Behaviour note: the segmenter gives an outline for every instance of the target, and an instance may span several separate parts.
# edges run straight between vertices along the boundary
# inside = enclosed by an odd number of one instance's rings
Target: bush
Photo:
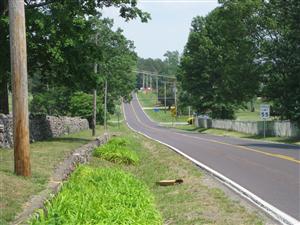
[[[93,95],[82,92],[75,92],[72,96],[70,100],[69,106],[71,115],[73,116],[77,116],[82,117],[88,119],[91,124],[92,119],[93,107]],[[99,97],[97,97],[97,121],[101,123],[103,123],[103,116],[102,102],[101,102]]]
[[[39,93],[35,93],[31,102],[30,103],[30,110],[32,114],[44,114],[56,116],[61,115],[68,115],[69,113],[69,105],[68,105],[70,97],[70,92],[68,89],[61,87],[58,87],[54,88],[50,88],[49,90]]]
[[[99,157],[105,159],[105,160],[120,164],[127,164],[127,165],[131,164],[135,165],[139,162],[139,158],[137,154],[126,146],[130,143],[126,140],[121,138],[114,138],[116,139],[111,139],[108,143],[95,149],[93,154],[95,157]]]
[[[30,222],[31,225],[44,224],[86,224],[115,225],[127,224],[134,225],[162,225],[162,220],[160,214],[155,208],[153,197],[149,190],[146,186],[131,175],[120,170],[107,168],[95,169],[85,166],[81,166],[74,172],[69,181],[64,184],[59,194],[50,202],[46,206],[46,213],[42,211],[34,218]]]

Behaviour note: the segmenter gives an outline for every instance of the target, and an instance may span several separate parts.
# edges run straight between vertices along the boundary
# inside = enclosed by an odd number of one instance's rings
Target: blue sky
[[[145,0],[139,2],[138,7],[151,14],[152,20],[147,23],[142,23],[138,20],[127,22],[118,16],[118,10],[114,8],[108,8],[103,10],[103,16],[113,18],[115,23],[115,27],[123,28],[125,36],[129,39],[134,41],[136,47],[136,51],[140,57],[147,58],[163,58],[163,54],[168,50],[172,51],[177,50],[181,53],[187,41],[191,22],[193,17],[200,15],[205,16],[218,5],[217,0]]]

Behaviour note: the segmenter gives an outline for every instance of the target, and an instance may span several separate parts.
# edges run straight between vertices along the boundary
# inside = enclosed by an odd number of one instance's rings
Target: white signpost
[[[260,105],[260,117],[263,119],[264,123],[263,122],[264,126],[264,139],[266,135],[265,128],[266,128],[265,123],[266,119],[269,119],[270,117],[270,105],[267,105],[263,104],[265,105]]]

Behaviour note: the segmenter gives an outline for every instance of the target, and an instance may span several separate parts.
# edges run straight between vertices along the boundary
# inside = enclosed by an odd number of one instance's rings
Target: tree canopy
[[[293,0],[288,1],[280,0],[261,1],[257,0],[222,0],[217,8],[205,17],[197,17],[193,19],[190,34],[180,64],[178,78],[182,85],[181,99],[185,99],[186,104],[192,105],[198,112],[207,113],[216,118],[233,118],[235,110],[242,107],[255,96],[260,96],[271,103],[274,112],[283,119],[300,120],[299,106],[300,74],[299,66],[300,62],[299,39],[300,41],[299,13],[300,5],[299,1]]]
[[[109,111],[114,111],[114,101],[121,97],[128,98],[134,86],[135,76],[132,71],[135,67],[137,58],[133,43],[125,38],[121,29],[113,30],[113,21],[101,17],[101,8],[111,6],[120,7],[120,16],[128,20],[138,17],[144,22],[150,18],[148,13],[143,12],[136,7],[136,1],[95,1],[90,0],[76,1],[72,0],[56,1],[27,1],[26,5],[26,17],[28,60],[28,70],[30,82],[30,92],[33,96],[31,113],[43,113],[65,115],[73,114],[75,108],[73,95],[77,93],[77,99],[89,99],[85,97],[78,97],[78,93],[83,92],[90,95],[93,89],[98,89],[99,98],[103,99],[104,80],[107,80],[109,97],[108,107]],[[4,5],[2,3],[1,8],[0,26],[1,32],[0,36],[1,44],[0,59],[1,84],[3,88],[0,92],[0,99],[4,101],[8,98],[7,91],[10,76],[9,49],[8,20]],[[0,112],[7,112],[8,107],[1,103]],[[60,92],[60,98],[56,97]],[[95,74],[95,67],[98,68]]]

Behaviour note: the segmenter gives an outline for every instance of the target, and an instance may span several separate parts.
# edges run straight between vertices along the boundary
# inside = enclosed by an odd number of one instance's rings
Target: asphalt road
[[[276,144],[253,140],[225,137],[203,134],[191,133],[163,127],[152,121],[146,116],[135,95],[131,103],[124,104],[125,117],[128,124],[134,129],[147,135],[152,138],[161,141],[174,147],[196,160],[202,163],[225,176],[248,190],[262,199],[295,219],[300,220],[300,147],[292,145]]]

